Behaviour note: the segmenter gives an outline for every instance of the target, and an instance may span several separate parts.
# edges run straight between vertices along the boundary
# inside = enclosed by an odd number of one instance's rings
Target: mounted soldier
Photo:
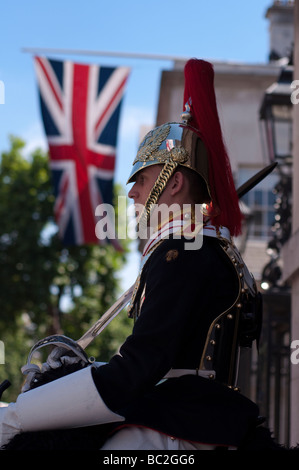
[[[129,314],[134,318],[134,326],[131,334],[107,364],[92,364],[46,385],[21,393],[15,402],[0,411],[1,445],[5,444],[19,433],[103,425],[109,424],[109,433],[99,447],[104,450],[120,449],[133,450],[145,449],[192,450],[223,448],[241,448],[250,433],[254,432],[258,422],[259,408],[238,390],[238,374],[240,347],[250,347],[259,336],[261,321],[261,301],[255,283],[233,241],[233,237],[240,234],[242,218],[229,160],[223,140],[215,98],[213,69],[210,63],[192,58],[185,66],[185,84],[183,121],[179,123],[167,123],[152,130],[145,137],[138,150],[128,182],[134,183],[128,194],[135,202],[140,238],[146,238],[139,275],[130,296]],[[69,354],[60,348],[48,359],[48,370],[55,355],[60,365]],[[164,213],[162,207],[175,209]],[[35,372],[28,386],[33,384]]]

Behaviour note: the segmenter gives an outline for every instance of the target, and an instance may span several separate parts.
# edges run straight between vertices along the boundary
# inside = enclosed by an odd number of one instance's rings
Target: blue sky
[[[213,0],[191,0],[184,2],[177,0],[154,0],[150,2],[138,0],[58,0],[11,0],[0,4],[0,79],[5,85],[5,104],[0,104],[0,153],[9,147],[8,134],[14,134],[25,139],[28,151],[39,146],[47,148],[41,121],[33,63],[31,54],[23,52],[23,48],[47,48],[149,54],[189,58],[194,57],[210,60],[225,60],[247,63],[264,63],[268,61],[269,45],[269,23],[265,16],[266,9],[272,4],[272,0]],[[119,57],[105,57],[51,54],[51,57],[104,65],[129,65],[132,70],[127,88],[122,110],[117,153],[116,181],[125,184],[138,144],[140,125],[153,125],[155,121],[161,70],[172,68],[172,61],[139,59]]]

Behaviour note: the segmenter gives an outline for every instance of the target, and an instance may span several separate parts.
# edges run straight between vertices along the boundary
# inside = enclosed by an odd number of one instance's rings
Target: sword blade
[[[272,172],[277,165],[277,162],[274,162],[264,168],[254,175],[237,189],[237,192],[239,199],[242,197],[254,187],[261,181],[269,174]]]
[[[109,324],[114,317],[118,315],[123,308],[128,304],[131,298],[134,288],[134,284],[133,284],[102,316],[100,318],[80,339],[76,341],[83,350],[92,342],[95,337],[99,335],[102,330]]]

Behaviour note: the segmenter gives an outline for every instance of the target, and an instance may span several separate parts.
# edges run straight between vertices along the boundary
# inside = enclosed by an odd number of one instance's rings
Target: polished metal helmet
[[[155,128],[146,134],[138,149],[137,155],[134,161],[132,170],[127,183],[133,182],[136,174],[141,170],[151,165],[171,163],[176,166],[181,165],[197,172],[204,180],[208,188],[208,157],[206,149],[196,130],[184,123],[170,122]]]
[[[208,160],[208,156],[206,148],[197,131],[187,124],[187,120],[184,114],[185,122],[178,123],[174,122],[166,123],[155,128],[146,134],[139,147],[128,182],[129,183],[133,182],[138,172],[152,165],[164,165],[155,184],[150,193],[145,205],[147,216],[149,216],[152,206],[156,204],[166,185],[176,168],[180,165],[194,171],[200,175],[204,181],[209,193]]]

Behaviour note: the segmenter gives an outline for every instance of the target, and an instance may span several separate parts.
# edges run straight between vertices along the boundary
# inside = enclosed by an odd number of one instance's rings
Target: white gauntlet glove
[[[83,369],[19,395],[16,402],[10,404],[6,407],[0,408],[0,448],[7,443],[19,432],[74,428],[113,422],[123,421],[124,418],[110,410],[102,399],[94,383],[92,376],[92,369],[96,366],[92,365]]]

